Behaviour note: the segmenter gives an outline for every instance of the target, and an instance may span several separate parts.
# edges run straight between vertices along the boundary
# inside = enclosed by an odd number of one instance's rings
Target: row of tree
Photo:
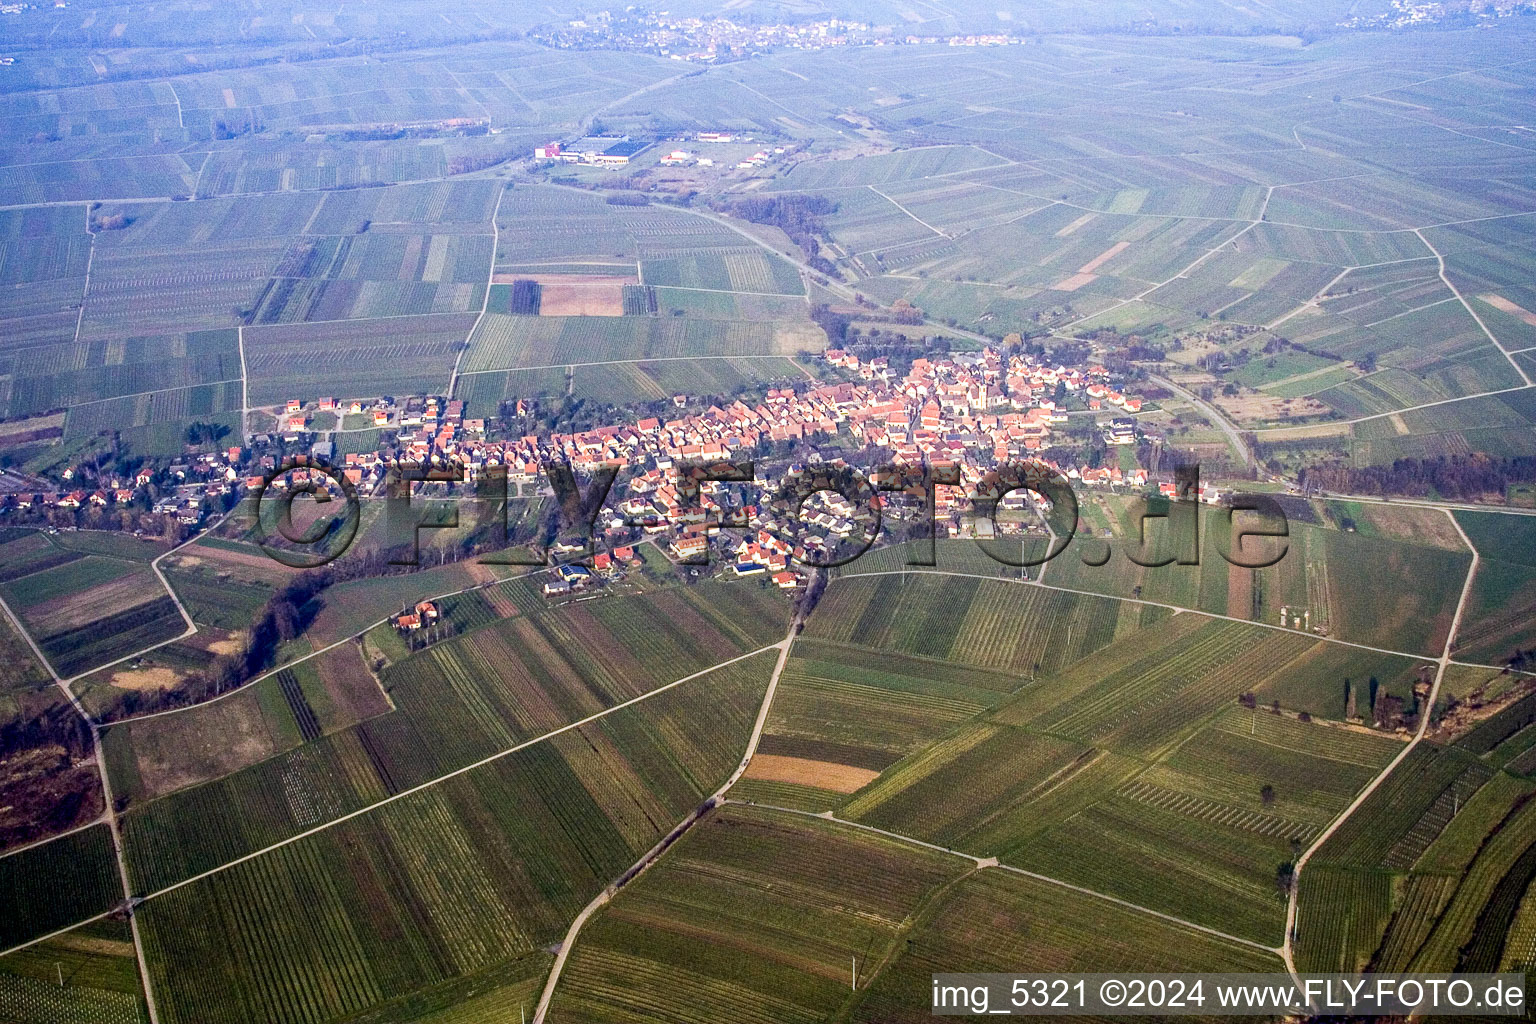
[[[727,212],[753,222],[778,227],[800,248],[808,265],[825,274],[834,275],[836,271],[832,263],[820,254],[819,236],[825,233],[823,218],[836,211],[836,204],[822,195],[786,195],[770,197],[754,197],[738,200],[726,207]]]
[[[1355,468],[1339,461],[1302,469],[1298,479],[1304,489],[1366,495],[1398,495],[1414,497],[1435,497],[1454,500],[1472,500],[1488,495],[1503,495],[1511,485],[1536,482],[1536,457],[1524,456],[1497,458],[1476,454],[1464,456],[1443,456],[1431,459],[1404,458],[1387,465]]]

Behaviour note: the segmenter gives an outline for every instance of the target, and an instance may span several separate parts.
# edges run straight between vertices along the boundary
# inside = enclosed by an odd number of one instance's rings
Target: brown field
[[[0,423],[0,440],[11,440],[20,441],[62,432],[65,416],[64,412],[50,415],[27,418],[4,423]]]
[[[1051,286],[1052,290],[1067,292],[1074,291],[1096,280],[1098,275],[1091,273],[1079,272]]]
[[[1375,532],[1399,541],[1436,546],[1455,551],[1465,551],[1466,547],[1448,517],[1438,510],[1408,506],[1386,506],[1362,503],[1356,507],[1355,518],[1366,520]]]
[[[265,583],[282,583],[291,578],[293,571],[283,566],[256,548],[249,551],[239,551],[194,544],[180,551],[169,559],[173,565],[190,569],[199,567],[230,572],[241,579]]]
[[[1306,440],[1346,436],[1350,434],[1351,428],[1347,422],[1336,421],[1292,427],[1272,428],[1264,430],[1261,440],[1270,441],[1295,440]]]
[[[534,280],[541,288],[540,316],[623,316],[623,286],[639,283],[635,275],[536,274],[504,273],[493,275],[493,283],[510,283],[516,280]]]
[[[114,671],[108,679],[109,685],[122,689],[141,691],[148,691],[171,688],[179,682],[182,676],[171,668],[163,666],[155,666]]]
[[[1529,311],[1500,295],[1489,293],[1478,296],[1484,301],[1505,313],[1515,317],[1528,325],[1536,326],[1536,314]]]
[[[756,754],[744,776],[745,778],[797,784],[839,793],[854,793],[880,775],[875,771],[837,763],[780,755]]]
[[[1293,417],[1322,415],[1329,411],[1329,407],[1312,398],[1281,398],[1254,392],[1231,397],[1218,394],[1212,401],[1234,420],[1241,424],[1262,422]]]
[[[1126,241],[1119,241],[1078,269],[1080,274],[1091,274],[1106,262],[1126,249],[1130,243]]]
[[[540,316],[605,316],[614,317],[623,315],[622,284],[584,285],[542,285]]]
[[[136,721],[127,726],[131,731],[131,742],[139,775],[150,799],[223,776],[277,754],[277,742],[269,730],[254,690],[243,690],[209,704],[175,714]]]
[[[1086,213],[1056,232],[1054,237],[1066,237],[1074,233],[1080,228],[1099,215],[1096,213]]]
[[[51,635],[82,627],[96,620],[160,598],[167,595],[149,569],[144,569],[79,593],[43,602],[28,610],[25,616],[29,625],[45,636]]]
[[[519,609],[507,594],[499,588],[489,588],[485,593],[485,599],[497,615],[502,618],[507,618],[520,614]]]
[[[352,642],[332,649],[316,657],[316,667],[333,704],[334,721],[325,721],[323,725],[327,733],[391,711],[392,706],[379,681],[366,664],[361,642]]]
[[[1252,592],[1253,570],[1233,565],[1228,565],[1228,590],[1226,614],[1237,618],[1248,619],[1252,612]]]

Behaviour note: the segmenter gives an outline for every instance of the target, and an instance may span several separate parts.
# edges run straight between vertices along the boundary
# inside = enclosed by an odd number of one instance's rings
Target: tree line
[[[1394,495],[1469,500],[1492,494],[1504,495],[1510,485],[1536,481],[1536,456],[1494,457],[1474,454],[1465,456],[1442,456],[1431,459],[1403,458],[1386,465],[1355,468],[1339,461],[1302,469],[1298,480],[1304,489],[1367,495]]]

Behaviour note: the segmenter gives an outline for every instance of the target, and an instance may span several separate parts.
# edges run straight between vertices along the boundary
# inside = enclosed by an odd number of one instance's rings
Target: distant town
[[[913,33],[896,26],[832,18],[793,23],[745,24],[722,17],[684,17],[632,8],[619,12],[602,11],[579,18],[539,27],[529,32],[529,38],[551,48],[579,50],[603,49],[641,52],[699,64],[725,63],[780,50],[813,51],[856,46],[942,45],[958,47],[983,47],[1027,44],[1038,34],[1023,25],[986,33]],[[1344,30],[1400,29],[1487,21],[1536,12],[1536,4],[1528,0],[1392,0],[1391,11],[1377,15],[1351,15],[1332,26]],[[1152,20],[1131,25],[1124,31],[1156,34],[1178,28]]]

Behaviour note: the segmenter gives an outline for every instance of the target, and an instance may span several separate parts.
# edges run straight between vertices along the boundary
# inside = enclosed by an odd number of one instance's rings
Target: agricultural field
[[[146,565],[109,555],[87,555],[0,583],[0,591],[55,669],[61,675],[69,678],[185,632],[187,627],[173,601]]]
[[[1298,427],[1266,427],[1256,433],[1259,441],[1284,453],[1332,453],[1356,466],[1389,464],[1401,458],[1431,459],[1476,453],[1499,457],[1529,455],[1536,452],[1528,427],[1536,421],[1536,409],[1530,389],[1519,388],[1485,396],[1466,398],[1393,413],[1375,414],[1350,423],[1334,422]]]
[[[438,313],[478,312],[485,300],[486,276],[491,263],[491,235],[417,234],[371,230],[364,234],[335,236],[307,236],[291,245],[284,253],[267,288],[257,300],[250,319],[254,325]]]
[[[15,694],[36,691],[51,685],[52,681],[43,666],[39,664],[24,640],[8,617],[0,617],[0,667],[0,707],[8,703],[8,698]]]
[[[767,379],[784,369],[776,358],[758,372],[739,359],[717,368],[695,357],[778,357],[825,348],[825,335],[808,321],[804,285],[796,268],[716,220],[663,206],[610,205],[599,196],[568,189],[518,186],[503,194],[498,214],[499,248],[488,312],[473,336],[463,364],[463,395],[482,410],[494,401],[560,393],[564,383],[553,373],[513,375],[502,371],[595,365],[571,384],[579,396],[601,391],[609,401],[645,401],[686,389],[689,370],[698,365],[703,387],[730,388],[740,379]],[[688,366],[664,367],[666,360],[687,360]],[[656,360],[656,367],[621,365]],[[665,374],[661,392],[653,381]]]
[[[84,209],[77,206],[0,211],[0,308],[0,372],[7,376],[19,373],[33,359],[47,360],[55,346],[68,345],[75,337],[81,299],[84,294],[91,243]],[[7,396],[6,413],[22,404]]]
[[[147,649],[141,649],[102,668],[77,677],[71,683],[71,689],[89,715],[105,723],[146,711],[164,696],[162,691],[176,691],[189,677],[204,671],[214,657],[236,653],[244,648],[245,640],[242,633],[200,625],[197,631]]]
[[[109,769],[129,787],[124,794],[133,803],[145,802],[228,775],[392,710],[393,706],[366,659],[360,644],[350,642],[274,672],[243,688],[206,703],[174,712],[125,721],[105,731],[104,742]]]
[[[1500,770],[1478,755],[1489,747],[1476,728],[1454,747],[1422,744],[1366,803],[1319,851],[1313,867],[1303,874],[1298,961],[1323,965],[1369,962],[1384,970],[1475,970],[1496,967],[1509,941],[1516,939],[1516,911],[1536,869],[1536,855],[1530,854],[1533,780]],[[1359,908],[1346,918],[1323,910],[1330,899]]]
[[[88,1021],[92,1024],[139,1024],[147,1014],[131,932],[126,922],[108,919],[80,926],[24,949],[0,957],[0,1014],[17,1024],[56,1024],[61,1021]]]
[[[558,939],[579,907],[683,818],[738,762],[774,656],[767,652],[565,734],[489,761],[148,901],[139,911],[163,1013],[170,1021],[243,1021],[259,1016],[327,1018],[357,1012],[426,988],[464,983],[494,968],[513,981],[542,974],[545,946]],[[215,964],[231,984],[214,990],[173,969],[179,964]],[[224,936],[231,926],[250,939],[231,945]],[[272,978],[309,978],[301,983],[271,985]]]
[[[0,897],[8,911],[0,921],[0,943],[6,949],[108,912],[123,901],[122,885],[114,861],[111,835],[106,824],[98,824],[69,833],[42,845],[23,848],[0,857]]]
[[[1162,611],[1115,600],[1020,586],[1014,582],[911,572],[861,578],[862,559],[848,567],[855,572],[831,585],[808,629],[806,636],[902,655],[955,662],[1006,673],[1022,680],[1044,673],[1055,672],[1118,638],[1163,618]]]
[[[550,1012],[552,1020],[606,1022],[621,1019],[654,1020],[675,1014],[676,992],[689,991],[688,1018],[695,1020],[822,1020],[864,995],[864,987],[850,987],[850,961],[863,960],[868,971],[898,953],[907,923],[967,871],[966,861],[814,818],[728,804],[708,814],[652,869],[636,880],[584,927],[576,951],[563,971]]]
[[[465,312],[390,318],[249,328],[244,331],[250,403],[254,406],[270,406],[298,396],[309,399],[323,392],[345,398],[442,392],[446,387],[460,350],[475,323],[475,316]]]
[[[920,918],[904,948],[888,963],[862,996],[851,1019],[858,1021],[915,1022],[931,1020],[931,975],[938,972],[1011,972],[1021,963],[1035,964],[1040,971],[1109,971],[1152,972],[1181,970],[1275,972],[1284,970],[1277,956],[1131,911],[1086,894],[1003,870],[982,870],[963,879],[947,892],[933,912]]]
[[[709,356],[792,356],[801,351],[818,351],[826,345],[824,334],[808,321],[769,322],[646,317],[531,317],[488,314],[471,338],[462,369],[466,373],[508,369]]]
[[[829,641],[808,634],[799,641],[783,675],[756,757],[732,795],[792,806],[825,809],[865,786],[902,757],[924,748],[951,730],[998,703],[1025,682],[1018,675]]]
[[[757,756],[732,794],[744,799],[813,811],[833,810],[842,818],[1056,877],[1260,942],[1276,942],[1285,907],[1273,886],[1276,867],[1314,838],[1402,747],[1390,734],[1319,721],[1295,705],[1327,690],[1334,699],[1314,713],[1344,718],[1346,674],[1372,668],[1386,680],[1380,692],[1406,692],[1415,677],[1411,658],[1377,658],[1297,633],[1190,615],[1137,619],[1148,606],[986,580],[912,572],[907,577],[846,575],[831,584],[784,674]],[[1253,694],[1253,710],[1237,706],[1243,694]]]
[[[1462,630],[1458,635],[1454,653],[1458,659],[1492,664],[1503,663],[1519,651],[1536,648],[1536,517],[1467,512],[1456,512],[1457,520],[1479,553],[1480,560]]]
[[[379,675],[391,710],[325,735],[325,722],[311,723],[305,743],[283,749],[296,728],[303,737],[307,715],[291,696],[282,695],[292,717],[278,709],[275,717],[287,735],[271,742],[274,754],[209,782],[134,805],[124,818],[125,842],[137,887],[153,891],[392,795],[398,794],[700,670],[779,640],[787,624],[780,597],[751,583],[713,583],[685,590],[671,589],[496,619],[387,666]],[[139,776],[139,755],[109,761],[122,791],[147,793],[166,784]],[[217,721],[226,714],[217,704],[176,714],[177,723],[198,734],[216,735]],[[151,775],[205,773],[191,756],[166,768],[152,762]],[[252,754],[217,755],[237,758],[261,755],[262,732],[271,729],[268,710],[248,728],[256,737]],[[303,666],[292,668],[317,721],[323,708],[303,687]],[[269,689],[264,694],[269,705],[279,697]]]
[[[875,186],[894,182],[1000,165],[1003,161],[982,149],[969,147],[935,147],[861,159],[857,162],[837,161],[801,163],[771,187],[777,190],[801,190],[858,186]]]
[[[1340,640],[1412,653],[1439,653],[1471,558],[1442,515],[1439,529],[1409,536],[1380,529],[1372,534],[1335,528],[1308,504],[1289,509],[1285,540],[1247,539],[1239,553],[1232,549],[1232,533],[1261,527],[1254,515],[1235,516],[1229,526],[1221,512],[1200,506],[1198,551],[1190,545],[1188,518],[1169,528],[1167,519],[1149,519],[1146,546],[1138,545],[1137,499],[1080,490],[1079,528],[1070,544],[1044,566],[1042,581],[1049,585],[1281,626],[1282,608],[1286,626]],[[985,576],[1017,576],[1020,570],[993,559],[974,541],[944,540],[937,543],[938,570]],[[923,567],[905,565],[909,547],[874,549],[838,571],[847,574],[922,572]],[[1230,565],[1222,552],[1247,560],[1282,556],[1268,568],[1250,569]],[[1131,560],[1130,553],[1145,561],[1198,557],[1198,563],[1143,566]],[[1166,505],[1153,498],[1146,508],[1151,515],[1165,514]],[[1016,546],[1005,553],[1018,559]]]

